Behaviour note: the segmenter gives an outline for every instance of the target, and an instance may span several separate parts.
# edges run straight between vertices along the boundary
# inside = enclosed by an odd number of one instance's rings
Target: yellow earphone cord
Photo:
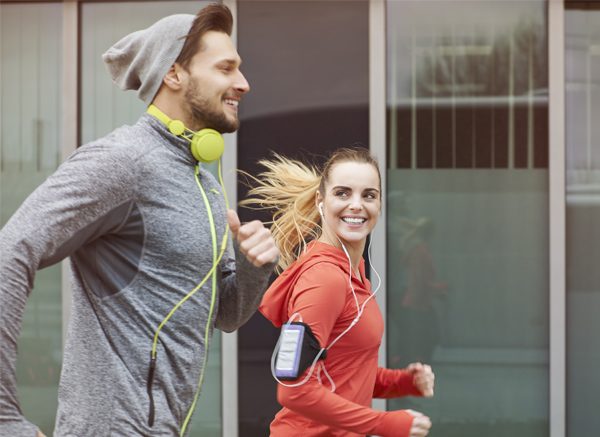
[[[201,192],[207,211],[211,232],[213,251],[213,266],[196,287],[189,292],[176,304],[159,325],[154,334],[151,352],[152,365],[154,365],[157,354],[157,345],[160,332],[164,326],[179,308],[202,287],[208,278],[212,276],[212,288],[210,308],[205,328],[205,334],[204,338],[205,350],[204,357],[195,397],[182,426],[180,436],[183,436],[190,420],[199,396],[207,360],[208,352],[210,325],[212,321],[213,314],[216,297],[216,270],[222,258],[226,248],[229,228],[227,223],[219,251],[217,251],[217,241],[216,228],[212,211],[209,201],[199,179],[200,164],[195,167],[195,180]],[[226,209],[229,209],[229,203],[223,181],[220,160],[218,161],[218,174],[219,182],[222,188]],[[151,390],[152,381],[150,381],[150,390]],[[153,372],[151,372],[151,379],[153,376]]]

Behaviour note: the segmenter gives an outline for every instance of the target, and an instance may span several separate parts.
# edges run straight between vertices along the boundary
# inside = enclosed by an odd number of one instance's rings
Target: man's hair
[[[200,44],[204,34],[210,31],[216,31],[225,33],[231,35],[233,27],[233,18],[230,10],[227,6],[220,4],[210,4],[199,11],[186,37],[184,45],[178,57],[175,62],[187,70],[192,58],[198,51],[204,49]]]

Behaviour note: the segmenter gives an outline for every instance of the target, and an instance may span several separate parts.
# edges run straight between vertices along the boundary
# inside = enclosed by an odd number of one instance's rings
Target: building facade
[[[258,172],[257,161],[273,152],[318,163],[334,148],[360,143],[369,146],[381,164],[385,201],[381,220],[372,236],[371,281],[383,284],[377,298],[385,318],[386,330],[380,353],[381,366],[400,367],[412,361],[430,362],[436,373],[435,398],[374,401],[378,409],[412,408],[428,414],[434,423],[430,436],[593,437],[600,427],[596,397],[600,389],[600,339],[600,271],[596,264],[600,246],[600,148],[600,34],[600,5],[594,1],[524,0],[224,0],[235,14],[235,37],[243,62],[242,69],[252,88],[239,107],[242,126],[237,134],[227,134],[224,168]],[[4,224],[19,205],[76,147],[137,119],[145,108],[132,92],[122,93],[112,83],[99,56],[119,38],[172,13],[196,13],[206,1],[0,1],[0,224]],[[268,435],[268,425],[278,408],[269,363],[278,332],[257,314],[237,334],[216,334],[209,357],[209,369],[191,429],[191,436],[258,437]],[[64,263],[39,272],[24,317],[17,372],[23,413],[49,436],[53,427],[64,337],[70,316],[68,268]],[[247,188],[232,170],[225,173],[230,198],[244,199]],[[267,218],[242,208],[241,219]]]

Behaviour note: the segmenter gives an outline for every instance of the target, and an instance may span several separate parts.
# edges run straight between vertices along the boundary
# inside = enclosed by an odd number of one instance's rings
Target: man
[[[42,435],[22,416],[17,399],[15,375],[16,347],[24,308],[36,271],[70,256],[73,275],[73,307],[61,374],[55,436],[185,436],[203,379],[206,356],[213,327],[229,332],[241,326],[256,311],[279,253],[269,232],[257,221],[241,225],[234,211],[226,211],[222,190],[215,178],[198,164],[190,148],[190,137],[203,128],[232,133],[238,126],[237,106],[250,87],[239,69],[241,60],[231,41],[232,16],[226,6],[210,5],[194,15],[176,15],[165,18],[146,29],[126,36],[103,55],[115,82],[123,89],[136,89],[139,97],[153,109],[132,126],[120,127],[105,137],[81,147],[25,201],[0,233],[0,435],[15,437]],[[235,242],[224,244],[227,223],[233,233]],[[183,123],[185,129],[172,129],[172,119]]]

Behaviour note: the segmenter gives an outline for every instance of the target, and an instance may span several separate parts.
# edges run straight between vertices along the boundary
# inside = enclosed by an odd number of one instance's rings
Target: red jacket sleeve
[[[378,368],[375,386],[373,396],[375,398],[392,398],[411,395],[414,396],[422,396],[421,391],[414,385],[412,372],[402,369],[396,369]]]
[[[288,387],[278,384],[278,400],[280,404],[306,417],[329,426],[363,434],[374,434],[386,437],[408,437],[412,421],[412,415],[404,411],[381,412],[355,403],[338,395],[320,384],[314,372],[310,379],[304,384],[297,387]],[[296,284],[289,305],[289,314],[299,313],[304,323],[308,324],[323,348],[329,339],[332,330],[345,305],[347,277],[336,265],[325,263],[321,263],[305,271]],[[301,381],[306,375],[302,375],[297,381]]]

